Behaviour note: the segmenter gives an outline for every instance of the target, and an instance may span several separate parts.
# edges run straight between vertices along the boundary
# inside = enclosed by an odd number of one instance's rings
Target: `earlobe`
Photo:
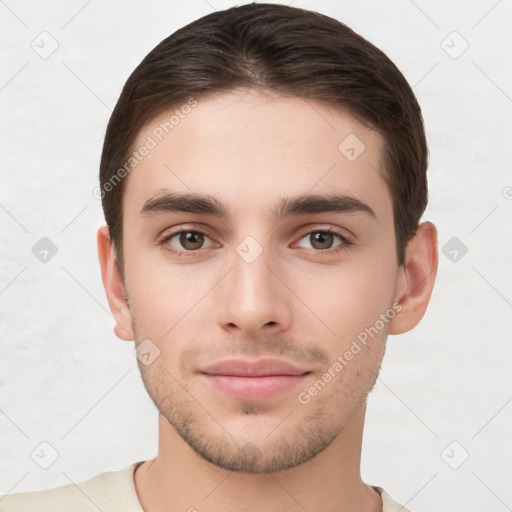
[[[427,221],[420,224],[416,233],[407,246],[405,263],[398,280],[397,287],[397,301],[403,307],[390,323],[388,334],[402,334],[412,329],[418,324],[425,314],[432,292],[437,272],[438,262],[437,231],[433,223]]]
[[[134,336],[129,307],[126,297],[126,293],[122,279],[116,262],[112,245],[107,225],[103,225],[98,229],[97,236],[98,255],[100,264],[103,284],[109,304],[110,309],[115,319],[114,331],[117,337],[128,342],[134,340]]]

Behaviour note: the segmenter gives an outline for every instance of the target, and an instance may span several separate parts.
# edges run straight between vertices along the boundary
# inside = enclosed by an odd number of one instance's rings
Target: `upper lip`
[[[250,377],[281,375],[301,375],[310,372],[307,370],[301,369],[294,365],[285,361],[277,359],[266,358],[253,361],[238,359],[230,359],[217,362],[200,370],[200,373],[215,375],[241,376]]]

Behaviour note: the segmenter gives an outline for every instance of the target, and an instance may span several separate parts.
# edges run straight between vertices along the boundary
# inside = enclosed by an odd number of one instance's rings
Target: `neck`
[[[232,512],[242,510],[249,512],[265,510],[280,512],[317,512],[345,512],[356,510],[363,512],[381,512],[382,500],[376,491],[362,481],[360,474],[361,445],[366,403],[352,416],[349,423],[328,447],[308,461],[288,470],[266,474],[254,474],[230,471],[220,468],[197,455],[179,435],[163,415],[159,414],[159,448],[157,457],[138,466],[134,477],[137,494],[145,512],[155,512],[175,510],[210,512]]]

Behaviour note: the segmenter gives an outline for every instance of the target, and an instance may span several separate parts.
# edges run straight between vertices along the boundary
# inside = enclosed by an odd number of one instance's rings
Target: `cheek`
[[[159,251],[155,249],[144,254],[143,251],[132,253],[126,261],[127,287],[132,307],[136,314],[140,328],[144,330],[143,334],[147,337],[159,340],[174,338],[196,315],[201,301],[215,285],[218,280],[218,272],[211,267],[198,265],[178,265],[167,262],[164,255],[151,255]]]
[[[349,341],[367,327],[374,324],[390,306],[389,300],[393,293],[393,271],[390,267],[386,272],[384,264],[376,264],[372,265],[366,262],[356,265],[340,266],[336,268],[332,267],[304,281],[298,294],[309,308],[316,315],[334,332],[336,337],[345,341]]]

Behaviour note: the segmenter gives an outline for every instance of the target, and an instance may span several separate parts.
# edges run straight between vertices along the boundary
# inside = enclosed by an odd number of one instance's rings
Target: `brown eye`
[[[313,248],[321,250],[324,249],[328,249],[332,246],[334,239],[335,234],[328,232],[321,231],[312,232],[309,236],[310,236],[310,242]]]
[[[200,249],[204,242],[204,234],[199,232],[191,231],[182,231],[179,237],[179,241],[181,245],[184,249],[192,251]]]
[[[195,251],[215,246],[209,236],[200,231],[188,229],[181,229],[167,235],[160,241],[160,245],[168,252],[178,255],[195,255]],[[205,244],[206,240],[210,241],[209,245]]]
[[[222,245],[215,242],[210,236],[207,230],[203,231],[199,229],[195,229],[195,224],[187,227],[183,226],[170,233],[165,234],[158,242],[162,249],[166,252],[176,257],[183,258],[197,258],[208,257],[211,253],[210,249],[222,247]]]
[[[299,242],[299,245],[306,249],[309,249],[318,254],[325,253],[330,254],[344,249],[353,244],[348,238],[333,230],[329,229],[319,229],[305,232]],[[300,245],[306,243],[306,245]]]

